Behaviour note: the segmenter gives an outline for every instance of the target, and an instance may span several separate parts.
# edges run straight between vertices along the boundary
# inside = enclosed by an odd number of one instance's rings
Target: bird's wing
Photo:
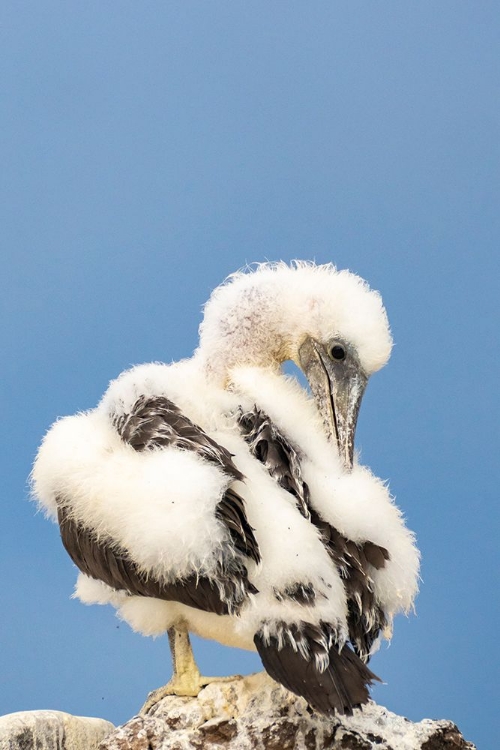
[[[180,602],[192,607],[222,615],[235,613],[255,590],[248,577],[248,565],[260,559],[258,545],[246,517],[244,502],[230,484],[244,480],[229,452],[183,415],[176,405],[163,396],[140,396],[126,413],[115,416],[95,411],[62,420],[54,425],[41,448],[34,469],[35,491],[46,508],[57,513],[63,544],[74,562],[83,573],[112,587],[132,594]]]
[[[380,631],[387,624],[383,610],[376,601],[373,588],[372,571],[382,568],[389,557],[388,550],[369,541],[358,545],[344,536],[338,530],[324,520],[311,503],[309,488],[302,475],[299,453],[264,412],[255,407],[252,411],[241,414],[239,422],[241,431],[253,455],[265,465],[269,473],[281,487],[293,495],[298,509],[318,530],[322,541],[343,582],[348,606],[348,623],[349,637],[356,653],[364,660],[368,660],[371,648]]]
[[[111,539],[99,536],[95,531],[74,520],[70,514],[66,503],[62,503],[58,508],[58,518],[61,537],[64,547],[79,570],[91,578],[101,580],[113,589],[124,591],[130,594],[161,599],[168,601],[176,601],[191,607],[220,615],[230,614],[237,611],[246,599],[249,593],[256,593],[255,589],[248,579],[248,571],[241,560],[231,555],[221,557],[219,567],[209,576],[194,572],[189,575],[166,581],[154,574],[148,574],[136,563],[127,551],[114,543]]]

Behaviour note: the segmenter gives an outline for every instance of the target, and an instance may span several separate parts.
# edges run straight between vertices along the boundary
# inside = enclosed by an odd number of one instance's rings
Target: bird
[[[42,440],[31,475],[33,494],[47,515],[59,524],[62,543],[79,572],[74,595],[87,604],[111,604],[134,631],[151,636],[167,633],[172,652],[173,676],[169,683],[150,694],[142,710],[147,713],[164,695],[195,695],[214,678],[201,676],[192,653],[189,632],[234,647],[257,651],[267,674],[322,715],[350,714],[369,700],[372,684],[379,679],[367,664],[383,638],[391,639],[394,615],[411,611],[418,590],[420,557],[414,534],[409,529],[386,484],[361,463],[353,445],[359,408],[369,377],[388,362],[393,341],[381,296],[354,272],[310,261],[256,263],[232,274],[212,292],[203,312],[198,346],[191,357],[171,364],[156,362],[133,366],[113,380],[96,408],[57,420]],[[289,375],[283,368],[290,360],[305,377]]]

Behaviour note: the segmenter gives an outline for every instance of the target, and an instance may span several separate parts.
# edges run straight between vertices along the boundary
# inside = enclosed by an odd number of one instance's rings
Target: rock
[[[108,735],[100,745],[99,750],[370,750],[474,750],[472,743],[466,742],[455,725],[448,721],[424,720],[415,724],[374,703],[370,703],[350,717],[325,718],[310,711],[305,701],[288,692],[263,673],[223,683],[214,682],[201,691],[197,698],[189,698],[173,696],[162,699],[147,716],[138,715]]]
[[[97,750],[99,744],[114,728],[113,724],[103,719],[73,716],[64,712],[47,710],[19,712],[5,715],[0,717],[0,750]]]

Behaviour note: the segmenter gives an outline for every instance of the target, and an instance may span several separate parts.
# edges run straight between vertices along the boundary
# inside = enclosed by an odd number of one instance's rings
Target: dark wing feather
[[[387,622],[384,612],[375,600],[373,581],[371,574],[370,565],[378,569],[384,565],[389,556],[386,549],[370,542],[358,545],[345,537],[335,528],[323,520],[317,512],[311,508],[311,520],[320,532],[323,543],[336,566],[343,580],[348,606],[348,626],[350,639],[356,652],[363,660],[368,661],[372,645]]]
[[[239,426],[245,440],[248,444],[252,455],[266,467],[269,473],[281,487],[289,492],[295,497],[298,509],[306,518],[310,518],[309,507],[309,489],[302,477],[300,466],[300,457],[294,448],[279,431],[267,415],[256,407],[252,411],[240,414]]]
[[[77,567],[89,577],[102,581],[116,590],[122,590],[134,595],[157,598],[168,601],[176,601],[201,610],[223,615],[237,612],[249,593],[255,593],[255,589],[246,577],[246,570],[237,558],[221,555],[218,570],[213,577],[193,575],[166,582],[141,571],[125,550],[119,548],[109,540],[97,537],[93,531],[87,529],[71,518],[64,504],[60,504],[58,510],[58,518],[63,545]]]
[[[309,488],[301,474],[300,457],[296,449],[280,432],[265,413],[256,407],[251,411],[241,414],[239,421],[241,431],[252,453],[268,470],[282,488],[290,492],[295,498],[298,510],[315,525],[328,552],[343,579],[348,605],[348,623],[350,638],[356,653],[367,661],[374,641],[387,622],[384,613],[375,601],[370,566],[380,570],[390,556],[386,549],[369,541],[359,545],[346,538],[336,529],[325,521],[311,505]],[[285,592],[279,592],[278,597],[283,597]]]
[[[353,709],[365,703],[369,697],[368,687],[378,678],[346,644],[339,652],[330,627],[326,624],[316,626],[306,623],[291,626],[281,622],[277,627],[281,630],[275,635],[265,637],[261,632],[256,634],[254,641],[265,668],[272,677],[293,693],[303,697],[313,709],[329,716],[336,712],[343,714],[351,714]]]
[[[231,453],[211,438],[199,427],[186,417],[174,403],[164,396],[146,397],[142,396],[137,399],[129,413],[113,417],[113,424],[123,440],[139,452],[156,448],[171,446],[195,452],[209,462],[215,464],[233,479],[242,481],[244,477],[234,464]]]
[[[228,488],[224,494],[222,499],[217,506],[215,513],[216,517],[223,522],[228,529],[234,546],[239,552],[247,557],[251,558],[258,564],[261,558],[258,545],[254,536],[252,527],[249,524],[245,512],[244,503],[242,499],[232,488]]]

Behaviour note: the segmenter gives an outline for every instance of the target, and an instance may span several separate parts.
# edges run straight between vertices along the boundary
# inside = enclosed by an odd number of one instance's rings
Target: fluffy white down
[[[317,266],[311,263],[297,261],[291,266],[281,263],[263,263],[251,273],[237,273],[230,276],[224,284],[215,289],[204,309],[204,319],[200,327],[200,350],[207,358],[209,371],[215,379],[224,380],[227,370],[234,366],[247,364],[268,367],[289,359],[296,360],[297,351],[305,336],[309,335],[321,341],[328,341],[335,337],[341,337],[355,345],[363,369],[368,375],[381,368],[388,360],[393,345],[387,318],[379,293],[370,289],[364,280],[347,270],[339,271],[331,264]]]
[[[197,356],[168,365],[161,363],[150,363],[138,365],[124,372],[117,378],[111,382],[97,409],[108,417],[114,413],[118,415],[129,413],[139,396],[165,396],[174,402],[186,416],[211,435],[221,429],[231,429],[234,425],[233,415],[240,404],[234,393],[208,382],[201,361]]]
[[[80,572],[77,578],[73,598],[78,598],[82,603],[90,605],[95,604],[104,605],[111,604],[117,608],[128,598],[126,592],[116,590],[99,580],[94,579]]]
[[[255,647],[253,641],[254,630],[249,627],[244,628],[239,618],[227,616],[221,616],[195,609],[179,603],[160,600],[146,597],[130,596],[117,606],[117,613],[119,618],[124,621],[135,631],[143,635],[155,637],[162,635],[167,630],[180,622],[188,622],[190,632],[205,638],[215,640],[224,645],[254,651]]]

